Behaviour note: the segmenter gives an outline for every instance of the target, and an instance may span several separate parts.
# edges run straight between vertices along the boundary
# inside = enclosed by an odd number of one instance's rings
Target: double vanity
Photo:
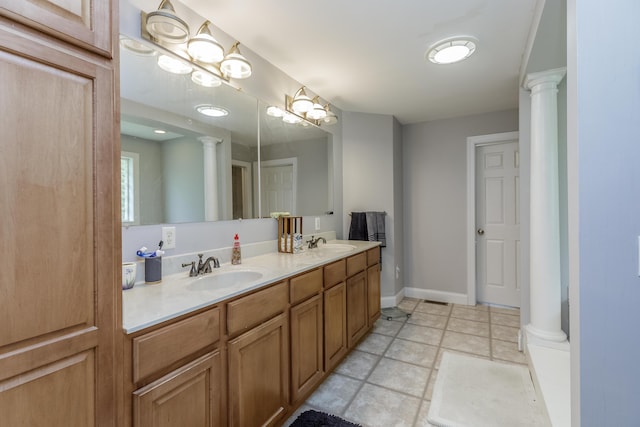
[[[333,241],[300,254],[271,253],[244,259],[241,265],[224,265],[212,273],[190,278],[187,271],[164,279],[161,284],[138,286],[123,292],[124,364],[125,415],[125,425],[141,427],[173,425],[198,426],[280,426],[371,329],[380,314],[380,249],[377,242]]]

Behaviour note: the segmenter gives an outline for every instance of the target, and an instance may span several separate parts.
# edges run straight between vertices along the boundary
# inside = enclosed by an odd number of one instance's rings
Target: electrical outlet
[[[319,217],[315,217],[315,230],[318,231],[319,231],[321,227],[320,224],[320,219]]]
[[[162,233],[163,249],[172,249],[176,247],[176,227],[162,227]]]

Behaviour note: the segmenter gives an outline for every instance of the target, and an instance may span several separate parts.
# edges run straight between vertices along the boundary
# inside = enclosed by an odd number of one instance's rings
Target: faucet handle
[[[190,266],[191,267],[190,269],[189,276],[192,277],[196,277],[198,273],[197,272],[195,265],[195,261],[193,261],[189,263],[184,263],[183,262],[182,267],[186,267]]]

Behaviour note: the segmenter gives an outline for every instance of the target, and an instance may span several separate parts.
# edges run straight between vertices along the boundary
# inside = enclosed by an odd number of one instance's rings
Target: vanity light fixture
[[[238,47],[240,43],[236,41],[231,48],[220,64],[220,69],[224,75],[233,78],[243,79],[251,76],[252,70],[252,66],[240,52]]]
[[[282,119],[285,123],[292,124],[297,124],[303,121],[303,119],[295,114],[291,113],[292,112],[285,111],[282,117]]]
[[[168,55],[162,55],[158,56],[157,62],[159,67],[165,71],[175,74],[187,74],[191,72],[193,68],[185,62]]]
[[[305,91],[305,87],[303,86],[296,92],[290,102],[290,106],[294,113],[298,114],[302,114],[307,112],[311,110],[314,106],[312,99],[307,95]]]
[[[157,53],[155,49],[143,43],[125,36],[121,35],[119,41],[121,47],[137,55],[142,56],[152,56]]]
[[[223,117],[228,115],[230,113],[226,109],[216,106],[209,104],[204,104],[194,107],[199,113],[209,117]]]
[[[201,86],[211,88],[221,86],[222,82],[219,78],[211,73],[201,70],[194,70],[191,74],[191,78],[193,82]]]
[[[188,41],[187,48],[188,53],[194,60],[209,64],[217,63],[223,60],[224,56],[224,50],[222,46],[212,35],[210,28],[210,21],[205,21],[200,27],[197,32],[197,34]]]
[[[306,117],[313,120],[322,120],[327,116],[327,112],[324,107],[320,104],[319,97],[317,96],[313,98],[313,108],[306,113]]]
[[[158,40],[170,43],[182,43],[186,42],[189,36],[189,28],[186,22],[177,16],[174,8],[169,0],[162,0],[157,10],[149,13],[146,17],[146,28],[150,35]]]
[[[450,64],[462,61],[468,58],[476,51],[476,38],[466,37],[455,37],[439,41],[430,47],[425,55],[432,63],[439,64]]]
[[[266,112],[268,116],[279,118],[283,117],[283,116],[285,112],[280,108],[276,106],[268,106]]]
[[[324,108],[325,108],[327,114],[326,115],[322,121],[322,123],[329,125],[333,125],[337,123],[338,120],[336,114],[331,111],[330,106],[329,104],[326,104]]]

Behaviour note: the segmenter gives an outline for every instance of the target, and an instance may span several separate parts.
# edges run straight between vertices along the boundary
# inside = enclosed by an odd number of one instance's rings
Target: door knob
[[[485,231],[481,228],[480,227],[477,231],[477,232],[479,235],[483,235]]]

